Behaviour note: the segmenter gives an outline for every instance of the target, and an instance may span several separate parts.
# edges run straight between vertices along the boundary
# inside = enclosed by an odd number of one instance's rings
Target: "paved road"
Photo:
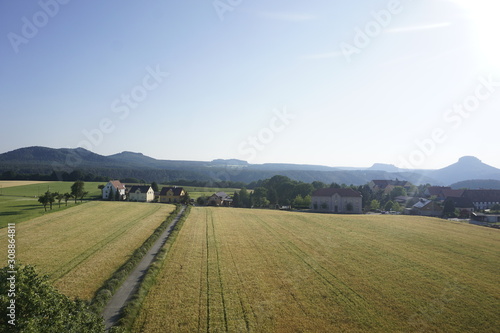
[[[113,296],[105,307],[102,313],[103,317],[104,317],[106,329],[108,329],[114,325],[119,319],[122,310],[131,299],[138,289],[142,281],[147,270],[165,243],[174,227],[184,212],[185,207],[184,205],[177,216],[160,236],[136,267]]]

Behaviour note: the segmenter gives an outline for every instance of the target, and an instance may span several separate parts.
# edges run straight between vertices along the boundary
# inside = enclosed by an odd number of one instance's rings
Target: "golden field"
[[[153,232],[176,207],[172,205],[123,202],[89,202],[64,210],[32,219],[16,225],[16,253],[19,263],[35,265],[40,273],[49,275],[51,281],[61,292],[71,297],[90,299],[98,288],[108,279]],[[7,231],[4,227],[0,232],[0,237],[5,240]],[[6,263],[6,251],[1,251],[0,259]]]
[[[492,332],[500,328],[500,287],[498,280],[500,269],[500,234],[498,230],[430,218],[405,216],[331,215],[284,212],[263,210],[212,208],[199,207],[192,210],[169,251],[155,284],[147,296],[133,327],[133,332],[456,332]]]

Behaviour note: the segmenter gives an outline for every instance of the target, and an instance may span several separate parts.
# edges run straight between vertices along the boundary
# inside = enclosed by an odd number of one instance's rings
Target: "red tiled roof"
[[[118,180],[111,180],[109,181],[115,188],[120,189],[125,189],[125,185],[123,184]]]

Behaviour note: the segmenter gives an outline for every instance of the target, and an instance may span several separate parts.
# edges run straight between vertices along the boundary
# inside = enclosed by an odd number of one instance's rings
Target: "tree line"
[[[58,192],[52,192],[48,191],[46,192],[38,198],[38,202],[42,204],[46,212],[48,205],[52,211],[53,205],[57,200],[60,209],[61,205],[61,201],[65,200],[65,204],[67,207],[67,203],[72,197],[75,201],[75,205],[77,202],[77,200],[83,201],[83,199],[89,192],[85,190],[84,186],[85,186],[84,182],[79,180],[74,183],[71,187],[71,191],[63,194]]]

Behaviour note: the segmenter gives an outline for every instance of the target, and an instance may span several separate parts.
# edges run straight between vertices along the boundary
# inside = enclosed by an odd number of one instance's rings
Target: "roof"
[[[143,193],[147,193],[151,188],[151,186],[147,185],[134,185],[130,187],[130,191],[128,192],[135,192],[139,189],[140,192]]]
[[[459,189],[455,190],[450,187],[435,186],[431,186],[427,188],[427,192],[428,192],[430,196],[443,197],[443,198],[452,197],[461,197],[464,191]]]
[[[125,189],[125,185],[123,184],[118,180],[110,180],[109,183],[111,183],[113,186],[114,187],[118,189]]]
[[[416,208],[418,208],[416,209],[422,208],[426,206],[433,201],[425,199],[420,199],[419,202],[418,202],[411,207]]]
[[[500,202],[500,190],[465,190],[462,196],[470,199],[474,202]]]
[[[161,190],[160,194],[161,196],[165,196],[169,190],[172,190],[173,194],[173,196],[180,196],[183,190],[183,188],[181,187],[163,187]]]
[[[462,197],[449,197],[445,200],[452,200],[456,208],[474,208],[474,205],[471,199],[470,198]]]
[[[214,194],[222,199],[226,199],[224,198],[230,197],[224,192],[218,192],[216,193]]]
[[[313,192],[311,196],[322,197],[330,197],[335,194],[337,194],[342,197],[362,197],[361,193],[350,188],[322,188],[324,189],[319,189]]]

